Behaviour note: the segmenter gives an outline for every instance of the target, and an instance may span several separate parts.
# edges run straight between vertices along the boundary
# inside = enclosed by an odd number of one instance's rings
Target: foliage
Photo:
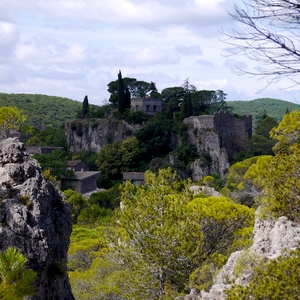
[[[138,141],[135,137],[124,140],[123,142],[117,141],[111,144],[103,146],[98,153],[96,163],[102,173],[102,176],[111,179],[122,179],[122,174],[127,171],[134,170],[138,167],[140,153],[140,149]]]
[[[222,91],[220,90],[215,91],[209,90],[199,90],[201,91],[196,91],[191,95],[192,99],[193,113],[195,115],[208,114],[212,114],[220,110],[228,110],[227,104],[226,104],[225,100],[227,95]]]
[[[165,294],[168,288],[178,293],[183,290],[188,283],[189,275],[211,256],[217,253],[229,255],[228,250],[235,250],[248,245],[250,236],[242,233],[244,228],[253,227],[254,215],[252,210],[244,206],[235,204],[228,198],[220,197],[198,198],[192,199],[192,195],[187,186],[171,169],[159,171],[158,176],[148,171],[145,176],[146,186],[135,187],[128,182],[122,191],[122,209],[118,211],[116,225],[120,227],[120,240],[114,243],[115,248],[111,249],[112,254],[122,267],[133,271],[127,275],[129,283],[136,278],[138,271],[143,273],[144,279],[142,283],[135,282],[135,287],[142,292],[142,295],[129,288],[124,292],[124,285],[121,293],[125,292],[125,299],[157,299]],[[145,286],[152,287],[151,291],[141,288]]]
[[[72,216],[72,220],[75,225],[77,223],[77,219],[82,209],[86,207],[88,203],[86,198],[83,197],[82,194],[79,193],[71,189],[68,189],[64,191],[65,196],[67,197],[67,201],[71,211]]]
[[[258,159],[257,163],[251,166],[245,175],[245,178],[253,180],[254,184],[263,190],[262,207],[262,215],[273,216],[278,217],[284,215],[293,220],[299,220],[300,204],[300,193],[299,189],[300,183],[299,171],[300,159],[299,128],[300,112],[292,112],[285,115],[283,121],[275,128],[271,132],[271,136],[279,141],[275,147],[276,151],[275,156],[263,156]]]
[[[244,177],[246,173],[251,166],[256,163],[259,157],[252,157],[236,163],[231,166],[228,174],[226,177],[226,184],[222,191],[224,195],[225,194],[235,201],[251,207],[254,203],[255,199],[260,193],[260,189],[255,188],[252,181],[248,178]]]
[[[47,146],[58,147],[62,147],[66,150],[68,146],[64,130],[60,128],[56,129],[48,127],[46,129],[38,131],[25,142],[26,146]]]
[[[142,152],[143,156],[142,156],[145,161],[149,163],[153,158],[158,157],[164,156],[172,150],[170,146],[170,140],[173,126],[174,122],[171,120],[165,119],[163,115],[158,114],[151,119],[140,129],[135,132],[135,135],[139,142],[139,148]]]
[[[9,247],[4,251],[0,253],[0,299],[3,300],[9,299],[12,300],[22,300],[26,296],[34,294],[35,289],[32,285],[36,278],[37,274],[33,270],[26,268],[27,259],[19,250],[15,248]]]
[[[42,170],[50,170],[52,176],[57,177],[55,178],[60,179],[62,175],[63,176],[67,176],[71,177],[73,176],[73,172],[72,171],[67,169],[67,166],[69,158],[68,154],[62,150],[58,149],[51,152],[53,153],[50,154],[37,154],[33,155],[33,159],[34,158],[38,161],[41,166]]]
[[[285,114],[285,115],[282,121],[277,127],[273,128],[270,134],[272,138],[278,141],[275,147],[274,148],[275,153],[289,153],[289,149],[288,148],[294,144],[299,144],[300,140],[300,112],[292,111],[292,112]]]
[[[63,122],[74,119],[76,113],[81,107],[81,103],[70,99],[66,98],[36,94],[10,94],[0,93],[0,106],[14,106],[23,111],[27,118],[23,125],[29,125],[35,127],[39,129],[43,129],[49,126],[55,128],[59,128]]]
[[[26,116],[23,111],[17,108],[18,107],[2,106],[4,107],[0,107],[0,132],[3,137],[6,138],[14,136],[16,133],[16,131],[20,130],[22,125],[25,121],[27,117]]]
[[[123,191],[121,200],[123,209],[120,210],[117,216],[117,225],[122,229],[121,244],[115,244],[115,254],[118,261],[123,261],[126,266],[135,270],[137,269],[137,265],[145,264],[146,270],[143,272],[152,272],[148,274],[150,282],[155,282],[156,299],[166,291],[164,291],[166,283],[172,283],[182,288],[186,279],[198,261],[198,256],[201,252],[201,248],[202,240],[199,223],[192,220],[189,216],[187,208],[187,204],[191,199],[191,193],[175,173],[169,170],[160,170],[158,175],[148,172],[145,175],[146,186],[141,186],[137,188],[129,182],[127,182]],[[143,298],[147,297],[144,293]]]
[[[260,263],[254,270],[254,276],[248,286],[234,285],[228,290],[226,292],[228,300],[232,300],[239,299],[243,300],[252,299],[287,299],[299,299],[300,295],[300,275],[299,271],[300,265],[300,250],[294,250],[289,253],[285,253],[275,259],[273,259],[266,263]]]
[[[276,99],[266,98],[262,98],[249,101],[228,101],[227,104],[231,109],[233,113],[236,113],[242,115],[252,115],[253,124],[253,128],[257,128],[259,121],[258,115],[260,117],[262,110],[267,115],[273,118],[277,121],[280,121],[286,113],[287,108],[291,111],[300,111],[300,107],[298,104]]]

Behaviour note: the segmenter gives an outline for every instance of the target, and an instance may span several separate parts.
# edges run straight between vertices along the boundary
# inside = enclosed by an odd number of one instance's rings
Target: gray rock
[[[252,254],[258,257],[269,259],[277,258],[285,250],[289,251],[296,249],[300,240],[300,225],[293,222],[283,215],[277,220],[260,220],[257,216],[255,221],[254,232],[253,245],[251,246],[247,255]],[[202,300],[225,300],[226,298],[224,291],[230,287],[229,282],[234,282],[238,284],[247,285],[250,281],[252,277],[253,271],[250,266],[238,279],[234,275],[234,269],[238,258],[244,255],[245,251],[238,251],[231,254],[227,262],[223,267],[214,280],[214,284],[211,288],[209,292],[201,291]]]
[[[56,300],[70,300],[74,299],[69,282],[66,267],[70,233],[71,233],[71,215],[63,196],[55,188],[52,183],[44,178],[40,167],[36,161],[30,158],[23,144],[16,138],[10,138],[0,142],[0,252],[11,246],[19,248],[28,260],[28,267],[36,271],[38,275],[36,282],[37,291],[35,295],[26,298],[26,299],[39,300],[55,299]]]

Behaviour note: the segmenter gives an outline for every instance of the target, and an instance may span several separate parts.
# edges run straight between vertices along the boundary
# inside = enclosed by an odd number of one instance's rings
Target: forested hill
[[[66,98],[60,97],[43,95],[39,94],[12,94],[0,93],[0,106],[14,106],[24,111],[28,118],[26,124],[28,125],[32,125],[39,128],[44,128],[49,125],[57,128],[64,122],[74,119],[77,111],[82,108],[82,103],[77,101]]]
[[[290,111],[300,111],[300,105],[290,102],[277,99],[267,98],[262,98],[248,101],[227,101],[228,106],[232,108],[233,113],[236,113],[242,115],[253,115],[253,122],[255,122],[257,116],[261,114],[265,110],[267,114],[277,120],[281,120],[288,109]]]

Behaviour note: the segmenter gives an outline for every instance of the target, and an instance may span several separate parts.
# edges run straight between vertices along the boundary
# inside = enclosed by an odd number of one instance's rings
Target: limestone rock
[[[277,220],[261,220],[257,217],[255,221],[253,244],[250,248],[248,254],[250,253],[262,258],[271,259],[277,258],[281,254],[283,250],[287,250],[287,251],[296,249],[300,240],[300,225],[293,222],[283,215]],[[245,254],[245,251],[238,251],[231,254],[227,262],[223,267],[214,280],[214,284],[211,288],[209,292],[201,291],[202,300],[225,300],[226,298],[224,291],[230,287],[229,282],[235,281],[236,283],[245,285],[249,283],[252,277],[252,269],[250,268],[244,272],[240,278],[236,278],[233,272],[238,258]]]
[[[26,298],[33,300],[45,300],[50,299],[61,300],[70,300],[74,299],[68,279],[66,268],[68,247],[71,230],[71,214],[62,195],[55,188],[50,181],[45,180],[40,167],[37,162],[29,157],[25,150],[25,146],[15,138],[10,138],[0,142],[0,252],[10,246],[19,248],[28,260],[28,267],[36,271],[38,275],[36,282],[37,290],[36,294]]]
[[[104,145],[110,144],[116,141],[122,141],[129,138],[133,136],[134,132],[141,126],[139,125],[129,125],[126,121],[122,120],[91,119],[90,119],[88,121],[82,120],[76,120],[71,122],[65,123],[64,128],[67,140],[70,147],[70,151],[73,153],[83,150],[90,150],[94,152],[98,152]]]

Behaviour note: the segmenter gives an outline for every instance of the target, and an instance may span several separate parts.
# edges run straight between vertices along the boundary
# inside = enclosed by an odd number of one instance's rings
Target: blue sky
[[[222,41],[221,28],[228,30],[240,26],[232,21],[228,14],[236,1],[230,0],[104,0],[0,0],[0,92],[11,93],[35,93],[60,96],[82,101],[86,94],[89,98],[89,102],[100,105],[106,103],[108,98],[107,85],[110,81],[117,79],[118,70],[122,70],[123,77],[131,77],[141,80],[155,82],[159,91],[167,87],[181,86],[186,78],[199,90],[206,89],[215,90],[220,89],[228,94],[227,100],[249,100],[264,97],[276,98],[293,102],[300,103],[300,91],[290,83],[282,81],[274,85],[267,86],[267,81],[246,75],[238,76],[232,71],[237,66],[249,70],[255,66],[255,62],[247,60],[244,56],[231,57],[226,56],[226,45]]]

